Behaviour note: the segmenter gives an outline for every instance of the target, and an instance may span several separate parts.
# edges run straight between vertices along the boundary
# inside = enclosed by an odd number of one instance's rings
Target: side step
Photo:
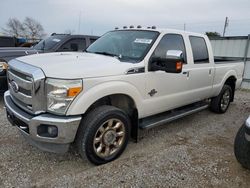
[[[142,119],[139,122],[139,128],[143,129],[147,129],[151,128],[168,123],[175,120],[186,116],[208,108],[209,104],[206,102],[200,102],[185,106],[184,107],[178,108],[174,110],[165,112]]]

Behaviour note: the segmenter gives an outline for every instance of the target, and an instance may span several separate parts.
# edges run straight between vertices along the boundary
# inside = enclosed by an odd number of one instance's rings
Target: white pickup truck
[[[204,109],[210,106],[211,110],[217,113],[224,113],[234,98],[234,91],[241,85],[244,66],[244,62],[237,62],[215,61],[209,39],[205,35],[194,33],[174,30],[138,27],[132,28],[116,29],[105,34],[95,42],[84,52],[69,52],[34,55],[18,58],[9,62],[8,73],[9,90],[5,92],[4,99],[8,118],[11,123],[16,126],[28,141],[42,150],[54,152],[66,152],[70,144],[75,142],[81,156],[86,157],[94,164],[103,164],[111,161],[119,157],[126,147],[129,138],[138,139],[138,130],[164,124],[176,119]]]

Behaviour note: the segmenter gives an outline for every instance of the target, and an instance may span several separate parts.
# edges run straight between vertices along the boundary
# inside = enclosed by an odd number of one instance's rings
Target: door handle
[[[191,71],[186,71],[182,72],[182,74],[187,75],[188,78],[189,76],[189,72]]]
[[[209,69],[209,75],[211,75],[212,71],[212,69]]]

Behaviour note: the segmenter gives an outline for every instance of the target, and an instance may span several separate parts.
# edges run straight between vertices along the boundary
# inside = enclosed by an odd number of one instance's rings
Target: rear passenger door
[[[191,46],[193,58],[193,66],[189,73],[189,88],[192,92],[195,101],[198,101],[206,98],[210,96],[211,96],[212,91],[213,77],[214,73],[214,69],[213,65],[209,59],[209,55],[208,50],[205,39],[203,37],[195,36],[189,36],[189,39]]]

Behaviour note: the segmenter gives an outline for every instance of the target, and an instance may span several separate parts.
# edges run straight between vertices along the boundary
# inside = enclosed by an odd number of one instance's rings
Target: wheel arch
[[[139,127],[138,118],[138,112],[135,101],[134,101],[132,97],[126,94],[116,93],[117,94],[113,94],[105,96],[101,98],[100,98],[90,105],[86,111],[85,114],[87,114],[94,109],[104,105],[108,105],[116,107],[126,112],[130,119],[131,123],[131,138],[133,138],[136,142],[138,139],[138,125]],[[85,115],[83,113],[83,120]]]
[[[230,101],[233,102],[234,101],[235,89],[237,78],[233,75],[230,76],[225,80],[224,85],[229,85],[231,87],[232,91],[232,95]]]

